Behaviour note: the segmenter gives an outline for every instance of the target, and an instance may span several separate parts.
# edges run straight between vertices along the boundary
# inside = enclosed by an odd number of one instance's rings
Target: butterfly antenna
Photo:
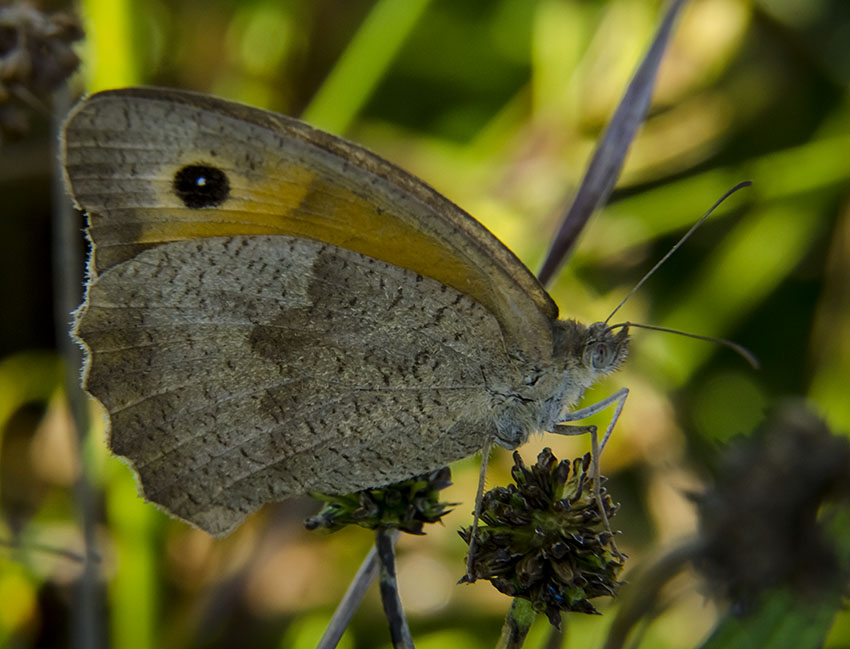
[[[610,330],[626,327],[633,327],[669,333],[718,344],[732,350],[740,356],[751,365],[754,369],[758,370],[760,366],[758,359],[751,351],[739,344],[729,340],[721,338],[701,335],[683,331],[654,325],[640,324],[629,322],[624,322],[610,326]]]
[[[725,200],[734,193],[743,188],[752,185],[752,181],[742,181],[723,194],[714,204],[677,242],[639,281],[614,309],[605,320],[603,324],[607,324],[620,309],[643,285],[684,243]],[[720,342],[717,338],[712,340]]]

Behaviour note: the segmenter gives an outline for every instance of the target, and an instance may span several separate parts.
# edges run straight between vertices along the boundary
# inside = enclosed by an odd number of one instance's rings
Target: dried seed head
[[[457,503],[440,502],[438,492],[451,484],[451,474],[448,466],[439,470],[384,487],[364,490],[353,494],[336,495],[312,494],[316,498],[326,503],[317,515],[307,519],[304,525],[311,530],[336,531],[350,524],[355,524],[371,529],[381,527],[398,529],[413,534],[423,534],[423,524],[436,522]]]
[[[75,71],[80,61],[70,45],[83,37],[83,32],[77,19],[71,15],[60,13],[50,15],[21,3],[0,8],[0,130],[9,135],[20,135],[28,129],[28,112],[37,104],[48,99],[50,94]]]
[[[831,434],[823,422],[802,408],[788,405],[773,415],[752,437],[738,439],[730,445],[722,461],[714,487],[695,498],[699,507],[702,550],[695,563],[716,593],[745,611],[767,588],[790,587],[808,597],[841,586],[847,578],[828,529],[830,505],[846,506],[850,495],[850,441],[845,437]]]
[[[622,569],[625,557],[616,551],[599,510],[590,473],[590,454],[572,461],[558,461],[547,447],[539,454],[536,464],[527,468],[518,453],[514,453],[513,484],[493,489],[485,493],[472,564],[473,579],[488,579],[500,592],[529,600],[537,611],[546,614],[553,625],[559,626],[562,611],[598,613],[589,600],[604,595],[614,595],[621,583],[616,580]],[[602,502],[609,521],[618,510],[602,487]],[[459,534],[469,544],[471,528],[464,528]]]

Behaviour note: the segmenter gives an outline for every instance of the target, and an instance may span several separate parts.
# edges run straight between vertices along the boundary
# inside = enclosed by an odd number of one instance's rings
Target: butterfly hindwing
[[[414,272],[331,245],[289,236],[232,236],[175,242],[150,248],[102,273],[89,287],[87,300],[79,314],[76,334],[90,352],[84,384],[109,410],[111,422],[110,448],[128,458],[140,476],[145,497],[214,534],[225,533],[264,502],[312,491],[343,493],[398,480],[441,466],[476,451],[492,433],[486,385],[489,376],[504,378],[512,372],[505,348],[491,343],[500,340],[500,325],[488,310],[461,293]]]

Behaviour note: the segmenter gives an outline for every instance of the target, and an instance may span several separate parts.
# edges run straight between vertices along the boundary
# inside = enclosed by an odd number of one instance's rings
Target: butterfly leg
[[[559,430],[551,431],[559,434],[572,435],[589,433],[590,426],[577,426],[563,425],[567,422],[578,421],[599,413],[613,404],[617,403],[614,413],[599,447],[599,453],[603,450],[620,416],[629,392],[628,388],[622,388],[605,399],[575,411],[565,413],[555,428],[565,428],[577,432],[567,432]]]
[[[492,443],[488,440],[481,452],[482,454],[479,481],[475,499],[474,514],[468,549],[467,562],[467,571],[466,580],[471,583],[475,581],[473,573],[474,550],[479,522],[483,503],[486,475]]]
[[[589,434],[591,438],[591,470],[594,483],[594,495],[607,532],[612,535],[612,547],[616,553],[616,546],[613,542],[613,536],[601,496],[601,485],[600,456],[620,416],[629,392],[628,388],[623,388],[612,395],[596,403],[581,409],[567,413],[551,432],[563,435],[576,435]],[[593,425],[577,425],[567,424],[566,422],[581,420],[598,413],[616,403],[613,416],[606,430],[601,443],[599,443],[597,427]]]
[[[591,438],[591,471],[594,482],[594,496],[604,523],[605,530],[612,536],[612,550],[618,552],[613,540],[613,534],[604,507],[601,494],[600,463],[600,455],[605,446],[622,411],[628,392],[628,388],[623,388],[612,395],[596,403],[581,409],[567,413],[563,416],[562,421],[556,424],[552,433],[564,435],[578,435],[589,434]],[[474,582],[473,567],[475,541],[482,507],[486,472],[491,445],[489,441],[482,450],[482,462],[475,504],[473,521],[467,558],[467,574],[463,581]],[[614,414],[600,444],[598,440],[598,432],[596,425],[574,425],[566,422],[577,421],[596,414],[612,405],[616,404]]]

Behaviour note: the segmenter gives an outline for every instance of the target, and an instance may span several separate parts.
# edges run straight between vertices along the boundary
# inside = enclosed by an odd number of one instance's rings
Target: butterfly
[[[127,459],[137,474],[144,497],[174,515],[214,535],[227,534],[264,503],[311,492],[345,493],[395,482],[443,466],[494,443],[513,450],[535,432],[553,432],[576,418],[570,411],[590,385],[619,367],[628,353],[628,329],[558,318],[558,307],[528,268],[479,222],[417,178],[359,146],[291,118],[201,94],[154,88],[130,88],[92,94],[73,110],[63,128],[62,153],[67,185],[77,207],[87,214],[90,246],[85,301],[76,313],[73,333],[85,351],[83,385],[108,411],[109,449]]]

